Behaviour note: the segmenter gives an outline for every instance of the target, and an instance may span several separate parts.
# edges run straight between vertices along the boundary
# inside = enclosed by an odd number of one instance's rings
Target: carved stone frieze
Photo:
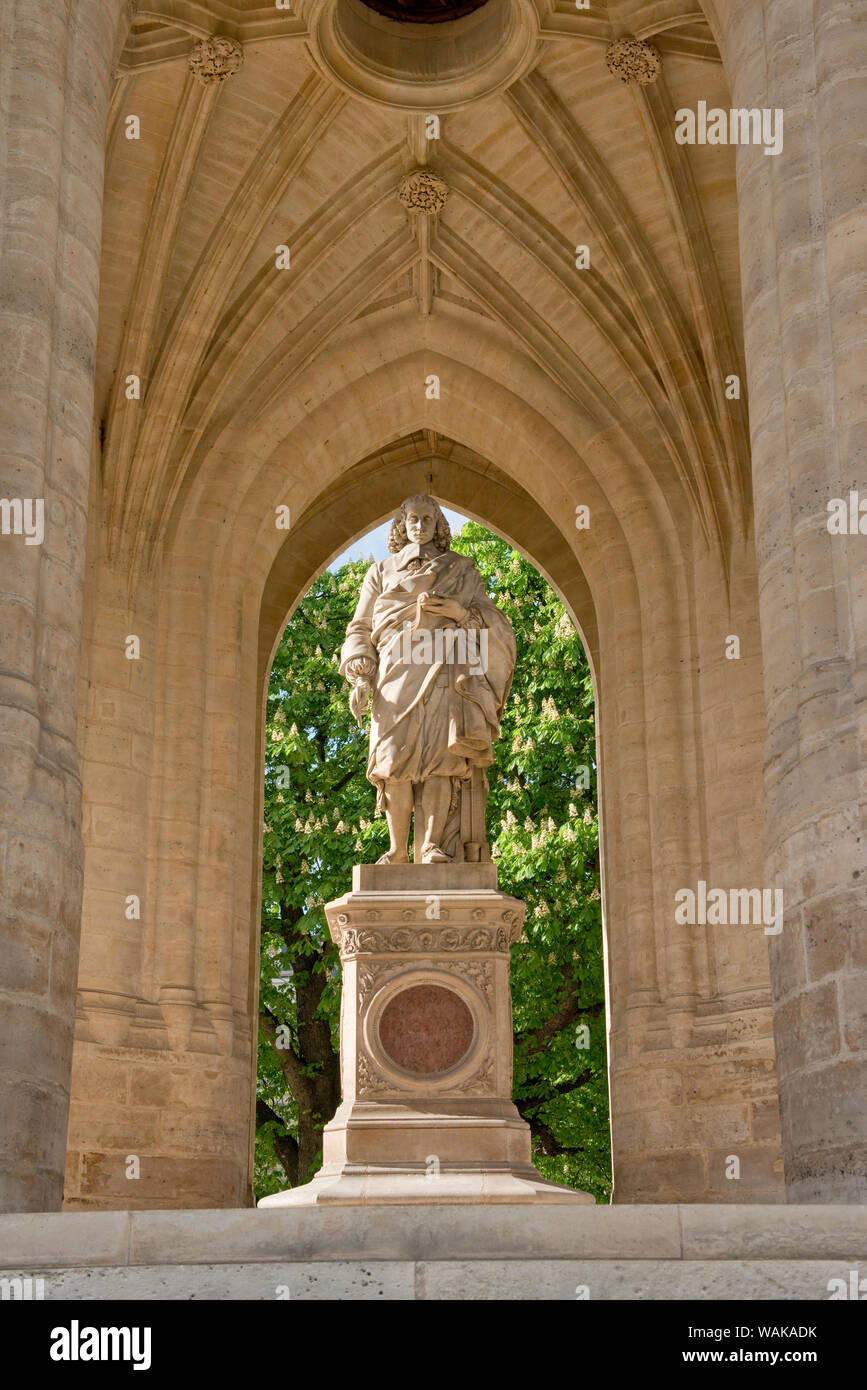
[[[411,953],[492,952],[506,955],[510,944],[510,931],[504,926],[486,926],[460,928],[452,927],[425,928],[414,932],[403,928],[395,930],[374,930],[344,926],[338,916],[340,926],[339,941],[341,958],[370,954]]]

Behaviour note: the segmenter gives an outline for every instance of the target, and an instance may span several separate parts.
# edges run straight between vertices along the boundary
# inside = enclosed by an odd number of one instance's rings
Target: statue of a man
[[[369,567],[341,654],[341,671],[351,684],[350,707],[359,725],[371,705],[370,750],[366,776],[377,789],[377,805],[387,816],[391,845],[379,863],[406,863],[410,818],[415,810],[416,859],[429,864],[466,858],[461,840],[462,796],[469,796],[471,784],[488,792],[484,769],[494,761],[492,747],[510,688],[516,653],[515,635],[508,620],[487,597],[481,575],[472,560],[450,551],[451,531],[437,501],[422,494],[405,500],[392,524],[388,542],[390,557]]]

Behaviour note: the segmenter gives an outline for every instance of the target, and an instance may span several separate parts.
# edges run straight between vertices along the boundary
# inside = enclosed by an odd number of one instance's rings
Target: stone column
[[[738,149],[740,243],[753,465],[763,661],[768,734],[765,758],[766,884],[785,890],[785,925],[770,946],[787,1191],[790,1202],[857,1202],[867,1200],[867,972],[867,534],[830,534],[828,503],[854,493],[867,504],[867,395],[864,368],[865,239],[863,141],[867,38],[859,0],[716,0],[707,6],[718,35],[737,107],[781,108],[784,113],[784,150],[775,157],[752,145]]]
[[[98,299],[105,120],[115,45],[132,8],[123,0],[77,0],[62,4],[0,0],[0,497],[12,504],[0,517],[0,958],[0,1210],[58,1209],[62,1194],[80,915],[82,864],[76,718]],[[23,519],[44,517],[44,539],[33,525],[28,536],[15,524],[20,502]]]

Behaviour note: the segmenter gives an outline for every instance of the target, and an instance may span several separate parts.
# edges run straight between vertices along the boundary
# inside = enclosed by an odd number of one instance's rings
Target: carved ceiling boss
[[[370,751],[366,776],[377,789],[377,805],[387,816],[391,846],[379,863],[406,863],[410,818],[415,811],[415,837],[422,863],[446,863],[459,856],[462,798],[487,787],[483,770],[493,762],[493,746],[511,684],[517,648],[511,624],[487,596],[481,576],[473,560],[450,551],[451,531],[439,505],[427,495],[407,498],[393,521],[388,542],[390,557],[369,567],[341,654],[341,671],[351,684],[350,709],[360,725],[370,705]]]

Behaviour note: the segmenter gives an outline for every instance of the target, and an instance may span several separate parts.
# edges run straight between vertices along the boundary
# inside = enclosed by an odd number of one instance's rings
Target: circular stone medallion
[[[294,7],[306,29],[306,40],[317,68],[329,78],[353,94],[394,109],[439,116],[505,90],[532,68],[538,58],[540,30],[538,0],[296,0]]]
[[[440,986],[424,984],[406,988],[392,998],[384,1010],[379,1022],[379,1040],[385,1056],[403,1070],[421,1076],[427,1076],[447,1071],[457,1065],[469,1051],[474,1035],[474,1020],[469,1008],[454,991]]]

